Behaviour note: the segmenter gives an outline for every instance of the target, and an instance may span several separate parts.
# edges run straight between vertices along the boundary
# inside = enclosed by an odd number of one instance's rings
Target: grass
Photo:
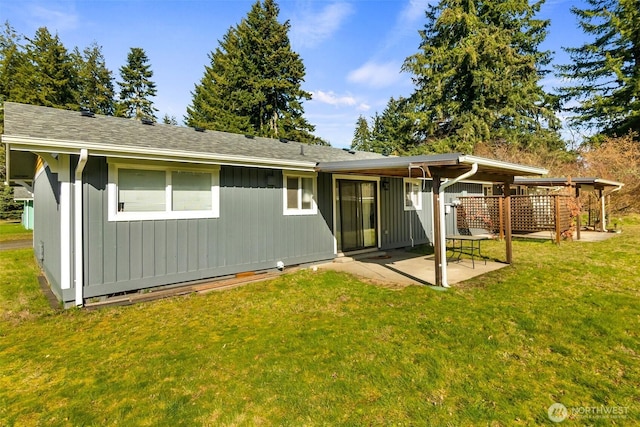
[[[3,220],[0,220],[0,242],[4,241],[25,239],[29,239],[32,235],[32,231],[24,228],[20,222]]]
[[[229,291],[169,299],[134,306],[57,312],[48,308],[39,292],[30,250],[0,252],[0,424],[11,426],[36,425],[61,426],[94,425],[253,425],[552,425],[546,410],[556,401],[570,408],[599,407],[626,407],[625,419],[571,416],[566,425],[623,425],[640,423],[640,280],[636,267],[640,254],[640,221],[636,218],[623,225],[623,234],[599,243],[567,242],[557,246],[549,242],[514,241],[514,266],[482,276],[443,293],[417,286],[393,290],[361,282],[345,273],[304,271]],[[487,254],[502,258],[503,244],[487,244]]]

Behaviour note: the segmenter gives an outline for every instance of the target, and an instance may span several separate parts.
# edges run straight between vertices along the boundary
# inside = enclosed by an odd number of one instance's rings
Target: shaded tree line
[[[70,51],[64,46],[57,34],[52,35],[46,27],[40,27],[32,38],[20,35],[6,22],[0,38],[0,101],[11,101],[56,108],[77,110],[86,109],[99,114],[135,118],[155,118],[155,109],[151,99],[156,93],[155,84],[151,79],[153,75],[145,51],[140,48],[131,48],[125,65],[120,68],[120,79],[117,83],[120,88],[119,97],[117,97],[112,70],[107,67],[101,46],[94,42],[82,50],[77,47]]]

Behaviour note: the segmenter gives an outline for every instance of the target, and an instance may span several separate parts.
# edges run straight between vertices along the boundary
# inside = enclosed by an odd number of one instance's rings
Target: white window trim
[[[211,165],[191,165],[187,166],[164,164],[157,162],[139,163],[119,161],[108,165],[108,182],[107,186],[108,200],[108,221],[166,220],[171,219],[186,219],[219,218],[219,197],[220,192],[219,181],[219,166]],[[157,170],[165,171],[166,175],[165,182],[166,210],[153,212],[118,212],[118,169]],[[177,211],[171,210],[172,198],[171,174],[178,171],[206,172],[211,174],[212,182],[211,186],[212,204],[211,210]]]
[[[403,178],[403,205],[405,211],[422,211],[423,199],[422,182],[418,179],[408,178]],[[406,188],[406,184],[409,183],[417,185],[419,189],[418,196],[418,205],[407,206],[406,201],[406,195],[407,197]]]
[[[292,215],[316,215],[318,210],[317,207],[317,173],[311,173],[288,171],[283,171],[283,215],[287,216]],[[298,185],[298,208],[294,209],[288,208],[287,197],[287,178],[311,178],[313,187],[312,202],[312,207],[309,209],[301,209],[302,197],[302,186]]]

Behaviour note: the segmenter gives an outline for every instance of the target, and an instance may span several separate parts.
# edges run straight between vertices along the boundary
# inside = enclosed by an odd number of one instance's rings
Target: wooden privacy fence
[[[531,233],[541,231],[556,231],[556,242],[560,240],[561,234],[572,228],[572,205],[576,203],[571,195],[519,195],[511,196],[511,220],[512,232],[521,233]],[[494,234],[499,234],[502,238],[504,230],[504,196],[464,196],[459,198],[460,203],[456,209],[456,226],[460,234],[470,234],[470,229],[484,229]]]

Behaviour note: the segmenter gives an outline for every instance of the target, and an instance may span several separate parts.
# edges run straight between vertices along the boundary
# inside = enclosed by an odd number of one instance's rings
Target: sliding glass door
[[[376,182],[366,181],[337,180],[338,206],[339,246],[342,251],[349,251],[368,248],[377,246],[377,191]]]

